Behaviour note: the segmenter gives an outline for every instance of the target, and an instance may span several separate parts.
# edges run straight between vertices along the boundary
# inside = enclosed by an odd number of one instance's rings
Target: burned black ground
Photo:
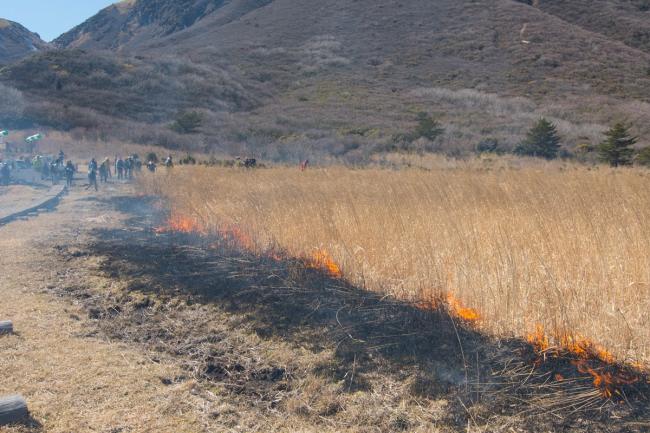
[[[341,422],[353,395],[378,393],[386,383],[403,385],[408,398],[420,402],[446,401],[443,414],[434,421],[441,432],[472,428],[481,431],[643,432],[649,428],[647,384],[635,383],[619,402],[604,400],[592,386],[590,377],[579,376],[567,358],[534,367],[536,355],[532,347],[519,341],[501,341],[490,338],[452,317],[444,310],[426,311],[397,300],[364,290],[320,271],[306,268],[301,260],[260,257],[240,250],[224,239],[174,233],[156,233],[154,228],[164,223],[164,206],[153,198],[118,196],[105,199],[87,199],[95,205],[124,212],[130,218],[118,228],[96,229],[81,243],[60,246],[56,251],[69,266],[65,272],[67,284],[54,288],[58,294],[81,301],[94,325],[88,333],[134,344],[150,352],[152,359],[171,357],[183,365],[186,376],[160,378],[167,385],[196,379],[205,390],[230,393],[240,407],[260,409],[262,417],[294,413],[314,425]],[[336,387],[336,396],[312,407],[292,404],[316,377]],[[420,428],[427,420],[409,418],[409,411],[386,418],[377,417],[367,431],[394,431]],[[115,284],[111,290],[101,290],[76,275],[73,269],[93,263],[92,273]],[[228,413],[230,424],[238,425],[238,413]],[[565,379],[559,383],[553,379],[559,372]]]

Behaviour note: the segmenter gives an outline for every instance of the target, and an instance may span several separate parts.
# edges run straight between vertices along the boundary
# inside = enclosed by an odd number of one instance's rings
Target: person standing
[[[124,170],[125,166],[124,161],[121,157],[116,160],[116,168],[118,180],[120,180],[124,179]]]
[[[10,167],[8,163],[1,160],[0,161],[0,185],[8,186],[10,182]]]
[[[100,182],[105,183],[107,183],[110,176],[110,162],[108,158],[105,158],[105,159],[102,163],[99,168],[100,180]]]
[[[125,160],[124,164],[125,170],[125,178],[130,179],[132,179],[133,173],[133,160],[131,156],[130,156]]]
[[[88,168],[88,176],[89,184],[87,188],[85,189],[89,189],[89,188],[94,186],[96,192],[98,190],[97,177],[98,165],[95,159],[93,158],[90,162]]]
[[[65,168],[66,185],[69,187],[73,187],[74,174],[76,170],[72,162],[72,161],[69,160],[66,165]]]

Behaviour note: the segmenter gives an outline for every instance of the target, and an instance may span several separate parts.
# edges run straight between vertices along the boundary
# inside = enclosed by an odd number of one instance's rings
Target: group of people
[[[47,157],[40,155],[32,157],[23,157],[13,160],[3,160],[0,157],[0,185],[9,185],[12,179],[12,172],[24,169],[30,169],[38,175],[40,175],[40,180],[50,180],[55,185],[65,173],[64,155],[61,151],[57,157]],[[22,180],[31,181],[37,180],[27,178]]]
[[[86,189],[94,187],[97,192],[98,188],[98,174],[100,183],[106,183],[113,177],[113,173],[117,175],[117,180],[131,180],[135,176],[142,171],[143,164],[137,154],[133,154],[124,159],[116,156],[114,165],[112,165],[110,159],[106,157],[100,165],[95,158],[92,158],[88,166],[88,185]],[[154,161],[150,159],[146,164],[147,169],[151,172],[156,172],[156,165]],[[164,162],[166,167],[173,167],[172,155],[169,155]]]
[[[61,150],[56,157],[39,155],[22,159],[18,161],[4,161],[0,158],[0,185],[9,185],[12,177],[12,170],[19,168],[30,168],[40,175],[41,180],[48,180],[55,184],[64,178],[68,187],[73,187],[75,179],[75,175],[80,169],[70,160],[65,161],[65,153]],[[156,162],[152,157],[144,164],[136,153],[124,158],[116,156],[113,164],[107,156],[100,164],[94,157],[88,162],[88,184],[86,189],[93,188],[98,191],[99,183],[108,183],[115,173],[117,180],[131,180],[141,172],[143,165],[151,172],[155,172],[157,168]],[[171,154],[163,161],[164,167],[173,167],[173,160]]]
[[[89,182],[87,189],[94,187],[97,192],[98,188],[98,175],[100,183],[108,183],[115,173],[118,180],[133,179],[136,173],[140,172],[143,167],[138,155],[134,154],[124,159],[120,157],[116,157],[113,165],[107,156],[100,165],[95,158],[92,158],[88,165],[88,178]]]

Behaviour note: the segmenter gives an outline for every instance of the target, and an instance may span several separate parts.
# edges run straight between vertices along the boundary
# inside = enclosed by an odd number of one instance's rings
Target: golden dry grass
[[[177,168],[146,177],[142,182],[147,191],[168,197],[175,214],[194,219],[198,225],[212,232],[237,229],[244,245],[261,253],[278,248],[290,256],[311,257],[318,251],[326,251],[341,268],[345,278],[364,287],[418,302],[452,295],[481,315],[476,325],[492,335],[525,337],[541,327],[551,340],[588,339],[608,349],[619,361],[650,362],[650,319],[650,172],[635,169],[615,170],[556,164],[500,164],[493,170],[481,162],[438,164],[431,170],[399,170],[328,168],[301,172],[295,168],[276,168],[256,171],[202,168]]]

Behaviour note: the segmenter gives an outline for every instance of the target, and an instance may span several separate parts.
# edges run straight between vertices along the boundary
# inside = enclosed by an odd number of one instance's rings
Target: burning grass
[[[452,168],[404,171],[328,169],[302,172],[292,168],[248,171],[189,168],[144,179],[144,189],[167,196],[176,213],[192,219],[197,232],[226,233],[247,250],[260,254],[304,258],[306,266],[317,268],[371,290],[390,294],[425,308],[444,305],[451,314],[494,336],[527,338],[543,361],[568,354],[579,374],[591,379],[603,395],[611,396],[629,380],[626,370],[616,376],[603,366],[633,362],[646,367],[650,361],[650,255],[650,192],[647,172],[639,170],[615,170],[554,165],[491,169],[483,166],[457,164]]]

